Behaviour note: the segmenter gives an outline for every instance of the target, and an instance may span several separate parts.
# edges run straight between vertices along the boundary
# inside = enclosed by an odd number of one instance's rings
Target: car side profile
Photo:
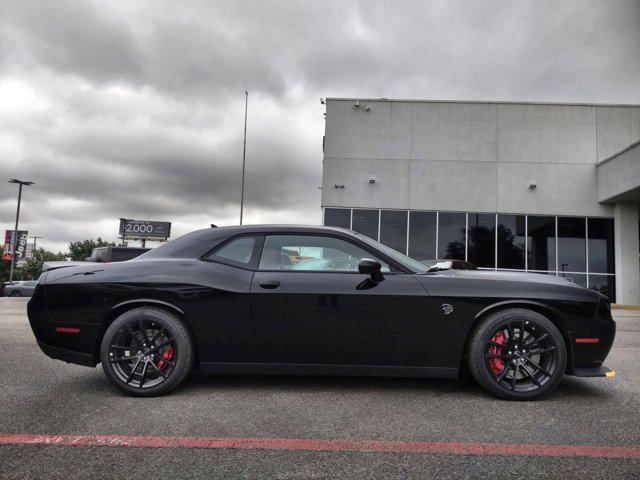
[[[427,266],[367,237],[341,228],[266,225],[216,228],[195,231],[126,262],[67,266],[44,272],[28,305],[29,320],[41,349],[52,358],[93,367],[100,363],[114,386],[132,396],[160,395],[177,386],[195,366],[207,373],[361,375],[457,378],[466,368],[481,386],[498,397],[516,400],[538,399],[552,391],[565,374],[586,377],[614,375],[603,363],[616,335],[608,298],[601,294],[548,275],[473,270],[428,271]]]

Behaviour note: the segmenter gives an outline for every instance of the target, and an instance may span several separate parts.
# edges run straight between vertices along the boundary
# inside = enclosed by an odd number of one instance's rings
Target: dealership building
[[[602,291],[618,304],[640,305],[640,245],[639,222],[640,188],[640,106],[498,102],[465,102],[327,98],[322,191],[323,223],[359,231],[419,260],[439,258],[464,258],[482,268],[563,276],[573,282]]]

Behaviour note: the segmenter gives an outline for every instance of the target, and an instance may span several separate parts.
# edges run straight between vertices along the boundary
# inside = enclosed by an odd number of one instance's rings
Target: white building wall
[[[327,109],[322,206],[377,206],[431,210],[450,210],[592,216],[613,216],[613,206],[598,203],[596,164],[600,160],[640,138],[640,107],[616,107],[580,105],[396,101],[380,100],[360,100],[357,108],[353,99],[328,99]],[[535,190],[528,189],[529,181],[537,185]],[[368,182],[373,176],[377,179],[375,185]],[[336,190],[335,184],[346,186]]]

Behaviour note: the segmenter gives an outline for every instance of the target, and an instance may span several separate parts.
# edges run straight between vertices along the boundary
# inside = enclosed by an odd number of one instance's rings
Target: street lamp
[[[36,246],[37,239],[44,238],[41,236],[32,236],[30,237],[34,240],[33,245],[32,258],[34,252],[35,254]]]
[[[245,180],[245,175],[246,153],[246,147],[247,127],[248,95],[248,91],[245,91],[245,107],[244,130],[243,150],[242,173],[241,199],[240,210],[240,225],[244,224],[243,223],[243,212],[244,202]]]
[[[15,255],[17,247],[17,243],[18,239],[17,236],[19,220],[20,206],[21,202],[22,186],[30,186],[34,184],[34,182],[28,181],[24,181],[17,179],[13,178],[8,181],[10,183],[19,184],[19,190],[15,223],[14,234],[14,239],[13,252],[11,257],[11,261],[9,282],[11,283],[13,280],[13,275],[15,263]]]

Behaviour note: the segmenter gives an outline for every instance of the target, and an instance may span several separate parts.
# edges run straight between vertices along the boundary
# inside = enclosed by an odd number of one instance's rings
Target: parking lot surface
[[[26,319],[26,299],[0,298],[0,478],[157,478],[449,478],[640,478],[640,312],[618,310],[613,313],[618,325],[617,338],[606,364],[616,370],[617,377],[589,379],[566,377],[549,399],[536,402],[510,402],[497,400],[468,382],[442,380],[338,377],[246,376],[204,376],[194,372],[186,383],[165,397],[136,399],[122,395],[109,384],[100,367],[92,369],[51,360],[39,350]]]

